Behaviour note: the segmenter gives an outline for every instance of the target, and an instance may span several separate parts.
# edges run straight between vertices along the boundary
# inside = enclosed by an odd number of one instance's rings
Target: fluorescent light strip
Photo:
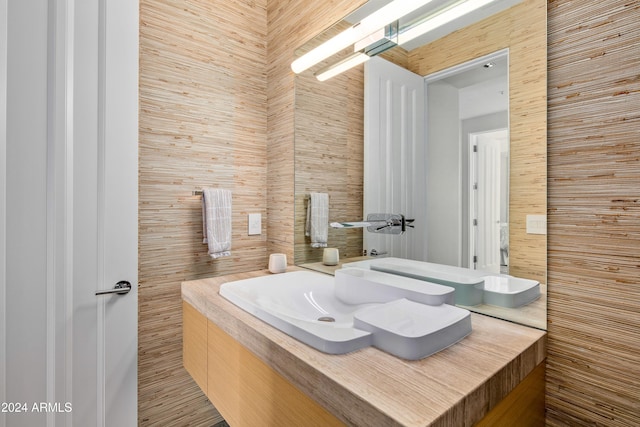
[[[315,77],[320,81],[324,81],[369,60],[370,58],[369,56],[360,52],[358,52],[345,59],[329,67],[328,69],[322,70]]]
[[[456,4],[427,18],[422,22],[414,26],[402,33],[398,34],[398,45],[401,45],[439,27],[493,2],[494,0],[467,0]],[[343,72],[367,61],[370,57],[362,52],[358,52],[320,72],[315,76],[318,80],[323,81],[327,80]]]
[[[469,0],[457,4],[443,11],[433,15],[424,21],[403,32],[398,35],[398,44],[401,45],[441,26],[446,24],[471,12],[493,2],[495,0]]]
[[[364,18],[358,23],[317,47],[307,53],[294,61],[291,65],[292,70],[296,73],[302,72],[369,35],[375,31],[399,19],[409,13],[431,2],[433,0],[395,0],[375,12]]]

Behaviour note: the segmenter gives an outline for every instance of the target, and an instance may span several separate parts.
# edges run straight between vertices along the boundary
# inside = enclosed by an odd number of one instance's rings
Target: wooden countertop
[[[544,359],[546,354],[546,332],[472,313],[473,332],[460,342],[436,354],[419,361],[406,361],[371,347],[343,355],[329,355],[316,350],[292,338],[237,307],[220,296],[218,292],[220,285],[226,282],[271,274],[264,270],[191,281],[182,283],[182,297],[211,321],[231,336],[292,383],[349,425],[364,426],[434,426],[471,425],[481,419]],[[288,271],[302,270],[296,267],[289,267]]]

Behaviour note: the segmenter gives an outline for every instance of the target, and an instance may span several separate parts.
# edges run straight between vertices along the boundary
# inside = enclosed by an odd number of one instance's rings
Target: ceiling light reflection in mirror
[[[460,26],[467,25],[463,18],[474,13],[482,15],[482,8],[486,9],[485,13],[492,14],[496,12],[495,7],[488,7],[495,3],[500,8],[508,7],[513,2],[502,0],[460,0],[452,2],[448,1],[422,0],[414,1],[396,0],[381,7],[352,26],[293,61],[291,68],[296,73],[300,73],[341,51],[352,45],[354,53],[348,57],[321,70],[315,74],[319,81],[324,81],[365,62],[371,57],[397,45],[406,46],[417,40],[423,44],[425,35],[460,20]],[[449,26],[448,31],[453,31],[456,27]],[[351,16],[358,16],[357,11]]]
[[[291,66],[292,70],[296,73],[300,73],[338,52],[363,39],[391,23],[431,2],[433,0],[395,0],[362,19],[362,20],[294,61]]]

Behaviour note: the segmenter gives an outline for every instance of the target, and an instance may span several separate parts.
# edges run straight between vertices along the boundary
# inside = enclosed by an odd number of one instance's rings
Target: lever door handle
[[[124,295],[130,292],[132,287],[129,281],[119,281],[113,289],[103,290],[96,291],[95,295],[100,295],[113,294]]]

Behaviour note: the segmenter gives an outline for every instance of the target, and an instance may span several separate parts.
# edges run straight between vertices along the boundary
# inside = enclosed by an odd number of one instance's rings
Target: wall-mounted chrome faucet
[[[404,233],[409,228],[414,228],[413,223],[415,219],[406,219],[404,215],[400,214],[367,214],[367,221],[372,223],[372,225],[367,227],[368,231],[376,233],[391,234],[395,234],[399,235]]]
[[[387,251],[379,252],[375,249],[371,249],[370,254],[370,256],[374,257],[378,256],[385,255],[388,253]]]
[[[409,228],[414,228],[413,223],[416,219],[406,219],[404,215],[398,214],[379,213],[377,214],[368,214],[366,221],[344,222],[333,222],[329,225],[334,228],[365,228],[366,226],[368,232],[378,233],[399,235],[404,233]]]

